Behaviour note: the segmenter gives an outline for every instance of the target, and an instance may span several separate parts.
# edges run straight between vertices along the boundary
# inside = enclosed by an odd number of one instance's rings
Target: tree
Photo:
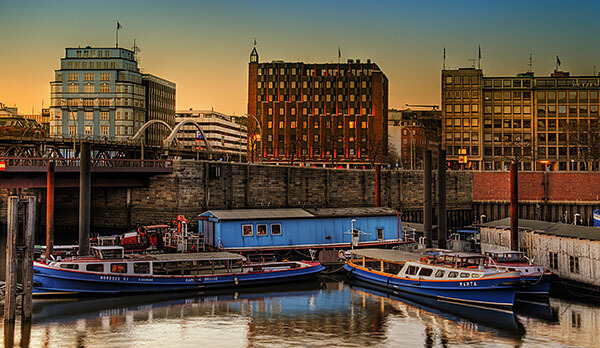
[[[600,159],[600,120],[598,116],[594,117],[589,119],[570,120],[564,124],[566,130],[568,135],[568,144],[577,148],[578,158],[583,160],[586,170],[598,170],[598,162]]]
[[[376,163],[381,163],[383,160],[385,150],[383,141],[381,136],[370,130],[367,145],[367,149],[369,156],[369,161],[372,167],[374,167]]]
[[[397,162],[399,165],[401,161],[401,157],[397,150],[395,146],[392,142],[388,142],[388,163],[389,163],[391,167],[395,167]]]

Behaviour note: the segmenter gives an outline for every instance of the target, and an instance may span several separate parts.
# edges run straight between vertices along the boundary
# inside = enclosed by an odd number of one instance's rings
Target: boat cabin
[[[527,263],[528,261],[526,258],[525,253],[520,251],[502,250],[493,250],[495,251],[490,250],[485,252],[485,256],[492,258],[495,262],[502,263]]]

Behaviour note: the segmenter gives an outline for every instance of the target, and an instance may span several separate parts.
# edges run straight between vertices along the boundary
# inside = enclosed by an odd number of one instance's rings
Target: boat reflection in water
[[[398,291],[392,292],[387,289],[368,283],[355,280],[351,280],[350,285],[355,292],[361,292],[369,296],[388,300],[403,311],[413,311],[420,312],[420,316],[430,316],[431,320],[435,322],[444,321],[449,322],[453,322],[459,325],[468,324],[470,332],[488,333],[494,336],[499,336],[512,338],[518,341],[525,334],[525,330],[512,311],[503,309],[498,309],[481,306],[459,304],[452,302],[438,300],[426,297],[418,296]],[[451,337],[445,337],[446,340]]]
[[[376,347],[500,346],[504,347],[529,346],[560,347],[566,345],[600,346],[596,332],[600,316],[600,307],[573,303],[551,298],[549,303],[551,315],[548,320],[548,305],[534,306],[533,314],[519,312],[517,321],[513,313],[434,301],[429,303],[388,294],[382,291],[334,279],[320,282],[299,282],[291,285],[263,288],[249,288],[239,292],[216,292],[131,296],[116,298],[93,298],[34,301],[33,324],[11,332],[5,329],[4,347],[14,347],[194,347],[208,344],[212,347]]]

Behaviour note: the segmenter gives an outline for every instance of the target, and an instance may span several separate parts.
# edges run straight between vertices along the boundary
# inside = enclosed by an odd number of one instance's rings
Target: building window
[[[93,112],[85,112],[85,120],[93,120]]]
[[[85,73],[84,76],[84,80],[87,81],[94,81],[95,77],[95,74],[93,73]]]
[[[553,269],[558,269],[558,253],[554,252],[549,252],[549,267]]]
[[[93,133],[93,129],[91,125],[86,125],[85,128],[84,133],[85,131],[85,135],[92,135]]]
[[[257,224],[257,236],[264,236],[268,235],[267,230],[267,225],[265,224]]]
[[[84,92],[87,93],[93,93],[95,92],[95,88],[94,84],[88,83],[84,85]]]
[[[68,92],[71,93],[75,93],[79,92],[79,85],[74,83],[68,85]]]
[[[110,73],[100,73],[100,80],[103,81],[110,81]]]
[[[109,93],[110,91],[110,85],[108,84],[101,84],[100,87],[100,93]]]
[[[102,111],[101,113],[100,111],[101,119],[102,120],[108,120],[109,114],[107,111]]]
[[[101,135],[106,136],[108,136],[108,126],[104,125],[102,126],[101,127]]]
[[[253,236],[253,225],[242,225],[242,236],[245,237]]]
[[[579,261],[579,257],[575,256],[570,256],[569,263],[570,272],[573,273],[580,273]]]

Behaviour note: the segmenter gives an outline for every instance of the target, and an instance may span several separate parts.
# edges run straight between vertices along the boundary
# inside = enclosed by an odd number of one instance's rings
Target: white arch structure
[[[206,136],[204,132],[201,128],[199,124],[192,118],[186,118],[179,122],[172,130],[169,136],[165,140],[165,145],[168,149],[175,138],[178,132],[184,125],[189,124],[193,124],[201,133],[204,142],[208,150],[212,152],[212,147],[208,141]]]
[[[135,142],[142,137],[143,132],[150,126],[154,124],[159,124],[163,125],[168,128],[171,133],[172,129],[170,125],[164,121],[155,119],[147,122],[139,129],[133,137],[132,140]]]

